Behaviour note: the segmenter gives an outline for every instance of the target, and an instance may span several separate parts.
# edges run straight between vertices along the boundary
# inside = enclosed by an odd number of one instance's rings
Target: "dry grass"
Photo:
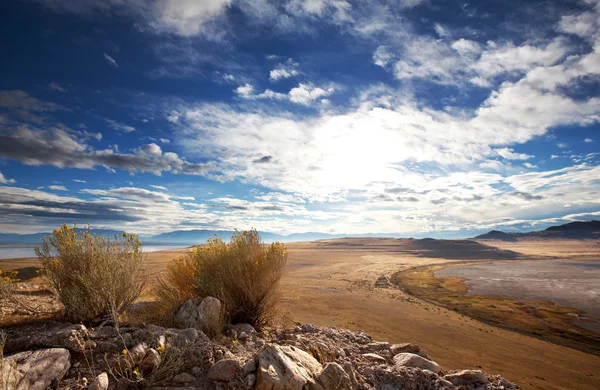
[[[168,266],[166,274],[158,283],[156,292],[157,296],[165,301],[165,305],[180,303],[191,296],[204,297],[210,296],[218,298],[224,306],[226,320],[233,322],[244,322],[260,328],[273,320],[276,303],[277,287],[287,260],[287,250],[283,244],[275,243],[268,245],[263,244],[256,229],[242,232],[236,232],[228,244],[219,238],[209,240],[207,244],[198,246],[185,257],[177,260]]]
[[[12,300],[13,295],[15,286],[15,279],[17,275],[17,272],[6,273],[0,269],[0,304],[2,304]]]
[[[60,229],[55,230],[52,236],[43,239],[41,247],[36,249],[36,253],[40,259],[43,267],[43,275],[48,279],[53,291],[65,307],[65,318],[73,322],[91,323],[111,316],[113,312],[121,313],[126,306],[136,300],[144,289],[148,279],[143,267],[145,257],[141,250],[141,242],[136,236],[123,233],[122,237],[115,236],[113,240],[91,234],[89,228],[78,233],[64,224]]]
[[[196,287],[195,272],[194,262],[192,257],[188,255],[174,260],[167,265],[166,269],[162,275],[155,283],[154,293],[159,301],[166,307],[173,309],[177,308],[187,300],[194,296]]]

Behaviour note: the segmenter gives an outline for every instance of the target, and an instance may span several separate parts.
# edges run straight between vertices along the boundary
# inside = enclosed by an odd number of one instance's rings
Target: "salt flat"
[[[435,276],[449,276],[462,277],[468,279],[465,284],[469,286],[469,293],[476,294],[506,296],[514,298],[539,299],[549,300],[563,306],[579,308],[591,316],[600,319],[600,261],[586,260],[547,260],[543,261],[535,261],[501,262],[471,265],[447,268],[437,272]]]

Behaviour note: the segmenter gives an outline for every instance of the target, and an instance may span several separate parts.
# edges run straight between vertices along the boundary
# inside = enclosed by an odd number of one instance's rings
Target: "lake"
[[[35,246],[29,246],[21,245],[19,246],[0,246],[0,262],[2,259],[25,258],[37,257],[35,256],[34,249]],[[178,244],[180,245],[144,245],[143,248],[144,252],[151,252],[183,248],[187,247],[189,245]]]
[[[587,260],[583,261],[543,260],[545,261],[520,261],[479,264],[446,268],[435,273],[436,276],[462,277],[468,279],[465,283],[469,288],[469,294],[506,296],[514,298],[537,299],[549,300],[562,306],[573,307],[583,310],[590,316],[600,319],[600,261]]]

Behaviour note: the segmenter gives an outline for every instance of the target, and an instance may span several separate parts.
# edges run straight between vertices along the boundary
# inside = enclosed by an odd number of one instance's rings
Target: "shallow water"
[[[573,307],[586,311],[588,315],[600,319],[600,261],[573,261],[552,260],[548,261],[521,261],[480,264],[447,268],[436,272],[436,276],[447,276],[462,277],[468,279],[465,283],[469,288],[469,294],[495,295],[518,298],[549,300],[562,306]]]
[[[2,259],[25,258],[29,258],[36,257],[34,250],[34,246],[22,246],[6,246],[0,247],[0,262]],[[178,245],[143,245],[143,252],[151,252],[183,248],[187,246],[180,244]]]

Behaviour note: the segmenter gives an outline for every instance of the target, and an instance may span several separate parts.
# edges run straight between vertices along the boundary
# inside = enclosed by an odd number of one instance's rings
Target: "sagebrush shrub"
[[[227,319],[233,323],[244,322],[259,328],[271,322],[275,309],[278,284],[287,260],[287,248],[281,243],[263,244],[256,229],[242,232],[235,232],[228,243],[219,238],[209,239],[207,244],[198,246],[182,259],[178,259],[171,264],[159,284],[158,296],[173,296],[180,292],[186,291],[177,297],[184,301],[189,295],[203,298],[209,296],[218,298],[224,307]],[[186,274],[191,278],[178,278],[177,275]]]
[[[172,309],[178,307],[191,298],[195,296],[195,269],[192,256],[183,256],[168,263],[165,271],[157,281],[155,287],[155,293],[158,299],[164,306]]]
[[[143,268],[145,257],[142,251],[142,244],[137,236],[125,233],[109,238],[91,234],[89,227],[79,233],[65,224],[60,229],[54,230],[53,235],[43,239],[41,247],[35,250],[42,263],[44,275],[48,280],[54,292],[65,308],[65,315],[68,321],[90,323],[103,319],[115,317],[128,305],[137,299],[146,285],[148,278]]]
[[[0,269],[0,303],[5,303],[11,300],[14,291],[15,285],[15,280],[18,272],[5,272]]]

